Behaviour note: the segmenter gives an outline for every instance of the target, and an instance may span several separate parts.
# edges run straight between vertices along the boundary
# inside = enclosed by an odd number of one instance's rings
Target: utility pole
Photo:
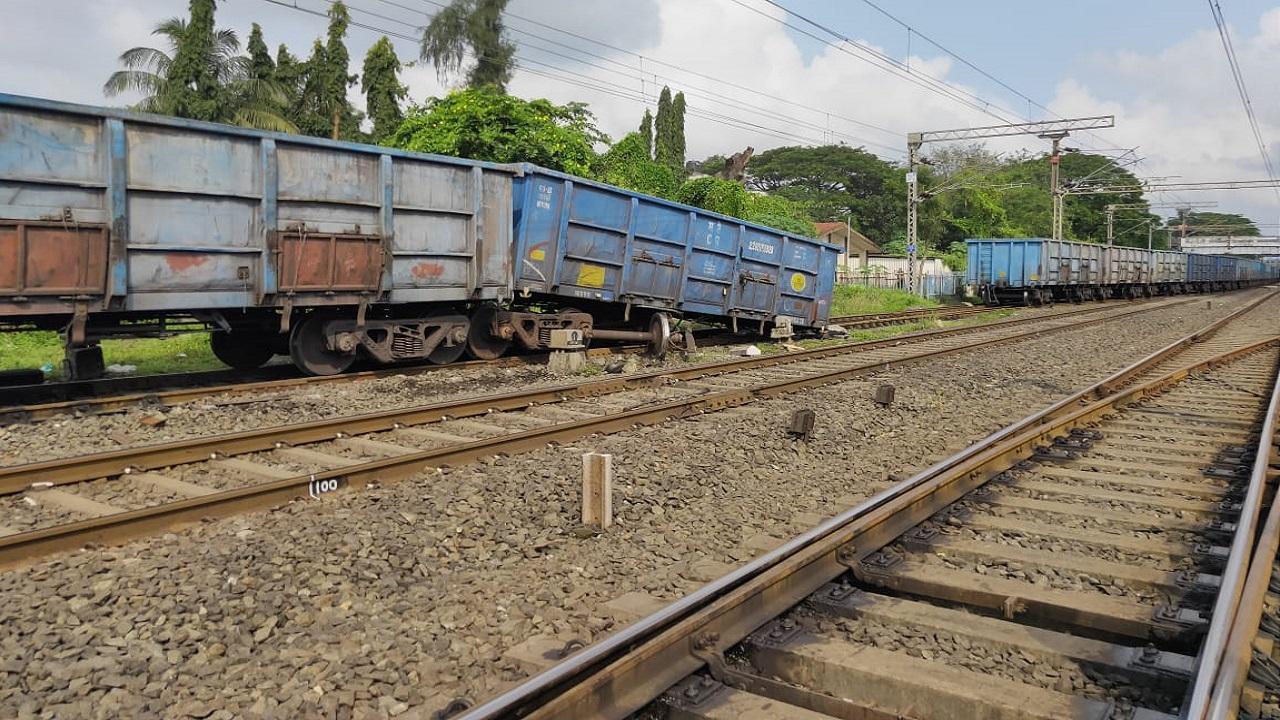
[[[1105,206],[1107,246],[1114,245],[1114,223],[1116,210],[1149,210],[1153,208],[1172,208],[1189,211],[1193,209],[1216,207],[1219,203],[1212,201],[1194,202],[1161,203],[1153,202],[1121,203],[1112,203]]]
[[[906,239],[908,259],[908,272],[907,291],[915,295],[916,287],[918,237],[918,210],[920,202],[918,177],[919,155],[923,142],[919,133],[908,134],[908,171],[906,176],[908,200],[907,219],[907,235]]]
[[[907,133],[907,217],[908,289],[915,293],[918,246],[918,207],[921,201],[918,172],[921,163],[920,150],[926,142],[946,142],[1023,135],[1034,135],[1054,140],[1051,171],[1054,199],[1054,236],[1061,239],[1063,225],[1062,212],[1066,190],[1061,187],[1057,162],[1060,158],[1060,140],[1072,131],[1115,127],[1114,115],[1037,122],[1008,124],[948,130]]]
[[[1052,132],[1042,133],[1037,136],[1052,141],[1052,151],[1050,157],[1050,185],[1052,201],[1052,228],[1051,232],[1053,240],[1062,240],[1064,236],[1064,192],[1060,180],[1061,146],[1061,140],[1069,134],[1066,130],[1058,130]]]

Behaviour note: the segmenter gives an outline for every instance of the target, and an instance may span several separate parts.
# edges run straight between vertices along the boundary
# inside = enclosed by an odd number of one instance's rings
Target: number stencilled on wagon
[[[769,243],[756,240],[750,240],[747,246],[750,251],[762,253],[763,254],[772,255],[776,253],[776,247]]]
[[[707,220],[707,235],[708,239],[712,245],[717,245],[722,237],[723,226],[719,221],[711,220]]]
[[[535,204],[537,208],[547,210],[552,209],[552,202],[554,195],[554,186],[549,184],[539,183],[536,187],[536,197]]]

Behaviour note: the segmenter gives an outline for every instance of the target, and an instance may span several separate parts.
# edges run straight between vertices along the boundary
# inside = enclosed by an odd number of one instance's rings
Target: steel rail
[[[1233,717],[1238,709],[1240,694],[1246,680],[1252,657],[1252,643],[1257,632],[1280,541],[1280,503],[1273,499],[1262,532],[1254,535],[1265,492],[1272,478],[1271,465],[1277,457],[1276,443],[1280,438],[1280,377],[1272,393],[1253,466],[1241,516],[1248,524],[1242,523],[1232,545],[1227,567],[1223,575],[1221,592],[1215,605],[1209,633],[1203,644],[1202,659],[1184,717],[1201,720]]]
[[[451,370],[484,367],[515,367],[545,363],[549,356],[545,353],[524,355],[511,355],[492,360],[471,360],[442,365],[397,366],[329,376],[302,376],[244,382],[203,385],[195,384],[150,392],[133,392],[103,397],[84,397],[76,399],[0,407],[0,425],[21,422],[29,422],[47,419],[66,412],[102,414],[138,405],[174,405],[214,395],[256,393],[275,390],[285,390],[307,386],[339,384],[403,375],[413,376]],[[590,348],[586,351],[589,357],[600,357],[640,351],[646,348],[635,344]],[[126,380],[139,382],[150,381],[160,385],[184,383],[185,373],[147,377],[133,377]],[[88,381],[89,387],[99,387],[112,381]],[[281,372],[296,373],[290,366],[273,366]],[[219,376],[236,372],[232,370],[208,371]],[[10,394],[24,387],[0,389],[2,393]],[[32,386],[33,391],[47,386]]]
[[[1087,424],[1120,406],[1159,392],[1199,371],[1280,344],[1280,337],[1273,337],[1197,362],[1131,388],[1089,402],[1105,385],[1114,387],[1149,365],[1150,357],[1001,430],[826,521],[811,530],[578,653],[462,716],[466,720],[506,717],[619,717],[640,708],[681,678],[703,666],[714,651],[732,646],[765,622],[788,609],[865,557],[1013,464],[1031,455],[1035,446],[1048,441],[1056,433]],[[1152,355],[1157,356],[1181,345],[1185,338]]]
[[[0,407],[0,425],[40,421],[65,413],[97,414],[113,412],[137,405],[161,406],[179,404],[214,395],[255,393],[324,384],[336,384],[401,375],[419,375],[454,369],[485,367],[515,367],[545,363],[550,355],[546,353],[508,355],[494,360],[473,360],[441,365],[402,365],[330,376],[263,379],[244,382],[226,382],[224,378],[237,372],[229,369],[207,371],[0,388],[0,397],[11,397],[22,393],[63,395],[64,399],[13,403]],[[887,326],[932,317],[945,321],[995,311],[999,308],[963,307],[959,308],[937,307],[886,313],[845,316],[830,319],[848,329]],[[623,344],[614,346],[587,348],[589,358],[645,351],[648,345]],[[249,373],[290,374],[297,372],[286,366],[268,366]],[[699,338],[702,343],[721,344],[719,335],[708,334]],[[128,389],[114,395],[100,396],[103,391],[111,392],[111,385],[123,385]],[[140,385],[168,388],[143,392],[132,390]],[[64,397],[83,393],[80,397]],[[203,378],[214,382],[201,383]],[[1107,309],[1099,306],[1092,311]],[[1071,313],[1059,313],[1048,317]]]
[[[254,393],[315,385],[337,384],[402,375],[419,375],[456,369],[487,367],[515,367],[547,363],[549,353],[512,354],[492,360],[471,360],[441,365],[401,365],[329,376],[305,377],[288,365],[266,366],[255,371],[242,371],[249,375],[286,375],[239,382],[228,380],[240,371],[225,369],[20,386],[0,387],[0,397],[62,395],[63,399],[38,401],[12,402],[0,406],[0,425],[44,420],[62,413],[101,414],[139,405],[160,406],[178,404],[213,395]],[[929,317],[947,320],[993,311],[989,308],[952,308],[938,307],[890,313],[860,315],[831,318],[832,322],[852,329],[902,324]],[[648,345],[622,344],[586,349],[588,357],[599,358],[647,351]],[[701,343],[723,344],[713,330],[700,336]],[[115,394],[102,395],[113,392],[113,386],[124,386]],[[168,389],[140,391],[138,387]]]
[[[936,350],[737,389],[710,393],[621,412],[385,458],[357,465],[283,479],[11,535],[0,536],[0,567],[20,564],[51,553],[75,549],[87,543],[111,543],[139,537],[179,525],[281,503],[306,496],[315,482],[335,481],[340,487],[361,488],[374,481],[386,482],[405,478],[427,470],[471,461],[481,457],[539,447],[592,434],[608,433],[743,404],[751,400],[837,382],[859,375],[1059,331],[1079,328],[1146,311],[1132,310],[1125,313],[987,339],[977,343]],[[385,413],[358,418],[362,432],[394,428],[397,422]],[[212,452],[211,439],[199,439],[182,450],[183,457],[202,459]],[[335,435],[325,420],[310,424],[306,439],[332,439]],[[434,406],[414,410],[415,417],[463,417],[454,411],[446,412]],[[481,414],[502,398],[486,398],[470,407],[473,414]],[[4,479],[12,487],[31,483],[31,476],[10,475]],[[59,478],[49,474],[59,461],[40,463],[41,477]],[[817,358],[830,356],[833,347],[807,351]],[[763,366],[763,357],[737,361],[751,367]],[[515,408],[528,404],[508,399],[497,407]],[[551,399],[563,388],[536,391]],[[236,441],[261,443],[261,438],[244,438],[241,432]],[[71,458],[69,463],[83,471],[82,458]],[[150,468],[176,463],[168,456]],[[118,471],[92,474],[92,478],[119,475]],[[796,355],[778,357],[795,361]],[[93,467],[103,467],[101,458]],[[116,456],[127,451],[106,454]]]
[[[877,349],[1036,322],[1052,322],[1078,313],[1068,313],[1033,319],[1026,318],[981,325],[908,334],[887,339],[842,344],[787,354],[767,355],[691,365],[680,369],[660,369],[611,379],[559,385],[514,393],[501,393],[438,403],[266,428],[24,464],[0,468],[0,495],[16,493],[37,482],[64,484],[124,473],[135,469],[148,470],[209,458],[216,454],[230,455],[270,449],[281,443],[304,443],[332,439],[341,433],[357,434],[395,429],[396,424],[416,424],[449,418],[462,418],[573,398],[587,398],[641,387],[668,379],[686,380]],[[1188,302],[1151,305],[1081,322],[1033,330],[1003,338],[1002,342],[1051,331],[1077,328]]]

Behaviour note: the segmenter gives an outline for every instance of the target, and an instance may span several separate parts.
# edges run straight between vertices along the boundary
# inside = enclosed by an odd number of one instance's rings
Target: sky
[[[1113,154],[1133,147],[1137,174],[1190,181],[1266,178],[1266,171],[1235,88],[1208,4],[1200,0],[1080,0],[1069,4],[1024,0],[759,0],[511,0],[507,13],[521,64],[509,91],[522,96],[588,102],[604,131],[616,138],[635,128],[664,83],[688,97],[687,132],[690,158],[784,145],[840,142],[863,147],[890,160],[902,160],[906,132],[1114,113],[1116,127],[1074,135],[1066,145]],[[186,0],[0,0],[7,21],[0,25],[0,91],[93,104],[124,104],[132,98],[105,98],[100,88],[127,47],[157,44],[150,31],[161,19],[186,13]],[[1280,105],[1274,70],[1280,44],[1280,1],[1221,0],[1264,139],[1280,168]],[[304,55],[325,30],[324,12],[327,0],[221,0],[217,22],[247,37],[251,22],[262,24],[269,46],[287,43],[294,55]],[[391,36],[404,63],[417,60],[416,36],[440,5],[432,0],[348,0],[354,22],[375,28],[352,27],[347,43],[355,66],[383,31]],[[1271,232],[1280,231],[1280,194],[1269,189],[1225,192],[1182,192],[1155,200],[1218,202],[1216,211],[1249,213]],[[432,67],[418,63],[404,71],[413,101],[441,94],[458,78],[440,79]],[[992,141],[1000,152],[1046,149],[1038,138]],[[856,46],[818,41],[812,35],[832,38],[782,7],[854,41]],[[351,90],[353,102],[362,107],[358,86]],[[880,13],[887,9],[912,30]]]

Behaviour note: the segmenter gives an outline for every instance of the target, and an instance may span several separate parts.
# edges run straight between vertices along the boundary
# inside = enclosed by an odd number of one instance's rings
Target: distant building
[[[869,255],[880,253],[880,248],[863,234],[853,229],[846,222],[823,222],[815,224],[819,239],[832,244],[840,246],[842,250],[839,257],[838,265],[840,269],[856,269],[867,265]]]
[[[1253,257],[1271,257],[1280,256],[1280,237],[1274,236],[1189,236],[1181,239],[1181,249],[1185,252],[1199,254],[1234,255]],[[1179,239],[1175,235],[1174,242]]]

